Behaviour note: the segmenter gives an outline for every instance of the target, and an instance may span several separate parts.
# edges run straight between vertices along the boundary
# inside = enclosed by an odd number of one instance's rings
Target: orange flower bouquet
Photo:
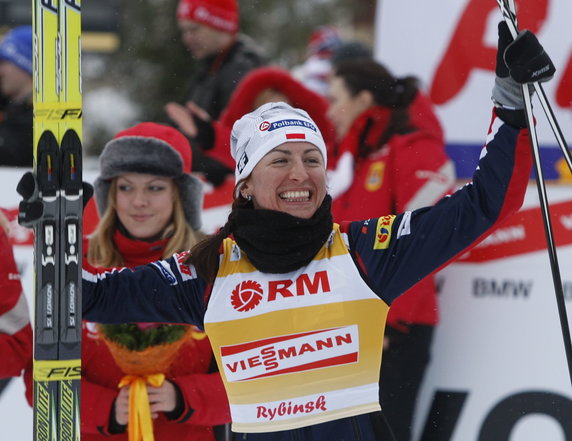
[[[122,324],[114,325],[98,324],[97,328],[102,339],[106,344],[117,364],[125,374],[142,376],[158,373],[165,373],[175,358],[180,348],[192,338],[198,339],[205,334],[197,332],[193,326],[149,323],[139,323],[135,324]]]
[[[176,357],[179,350],[184,344],[192,339],[200,340],[205,337],[204,333],[196,330],[194,326],[183,325],[155,324],[138,323],[113,325],[98,324],[97,328],[102,339],[109,349],[116,363],[126,375],[121,380],[118,387],[130,386],[128,432],[130,441],[154,441],[153,428],[146,386],[148,384],[159,388],[163,383],[167,370]]]

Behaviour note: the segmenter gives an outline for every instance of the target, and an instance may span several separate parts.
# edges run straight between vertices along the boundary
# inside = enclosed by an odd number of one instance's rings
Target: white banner
[[[483,441],[567,441],[572,439],[572,392],[555,292],[535,185],[530,185],[524,207],[476,248],[443,270],[438,276],[440,287],[439,305],[441,320],[436,332],[431,363],[418,401],[415,433],[418,440],[452,441],[478,440]],[[568,317],[572,311],[572,189],[568,186],[549,186],[548,193],[551,204],[551,217]]]
[[[561,441],[572,440],[572,391],[554,287],[535,186],[531,184],[524,208],[479,246],[440,273],[440,323],[436,332],[431,363],[417,405],[415,439],[426,441],[535,441],[540,440]],[[497,23],[502,19],[495,0],[445,0],[429,2],[420,0],[379,0],[376,21],[375,56],[397,76],[413,75],[419,78],[424,89],[434,103],[445,130],[448,152],[455,161],[459,178],[471,176],[489,123],[497,41]],[[537,0],[516,2],[520,27],[534,31],[556,65],[556,75],[544,88],[566,138],[572,139],[572,34],[569,23],[572,16],[572,3],[568,0]],[[572,186],[549,186],[552,220],[567,312],[572,301]],[[572,178],[536,97],[534,103],[544,171],[548,180],[571,183]]]
[[[456,162],[459,178],[469,177],[474,169],[478,150],[483,143],[490,118],[492,104],[490,98],[493,84],[497,42],[497,24],[502,18],[495,0],[379,0],[375,28],[375,57],[398,76],[413,75],[421,80],[422,86],[433,102],[444,127],[449,153]],[[534,31],[554,62],[557,70],[554,78],[543,86],[561,127],[566,139],[572,139],[572,34],[569,21],[572,17],[572,3],[568,0],[536,0],[516,2],[520,28]],[[534,104],[540,143],[543,151],[546,179],[559,179],[570,176],[564,166],[561,153],[539,104],[535,97]]]

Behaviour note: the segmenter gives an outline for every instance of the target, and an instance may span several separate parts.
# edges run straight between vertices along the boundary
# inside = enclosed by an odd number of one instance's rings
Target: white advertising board
[[[572,391],[554,287],[535,186],[530,185],[525,206],[481,244],[439,273],[440,293],[439,297],[440,321],[436,331],[431,362],[417,405],[416,439],[446,441],[534,441],[538,440],[565,441],[572,439]],[[567,312],[572,313],[572,188],[567,186],[548,186],[551,203],[551,216]]]
[[[491,91],[494,81],[497,39],[497,24],[502,18],[495,0],[444,0],[434,1],[412,0],[378,0],[376,17],[374,54],[377,60],[383,63],[397,76],[413,75],[419,78],[423,88],[433,102],[444,127],[449,152],[456,162],[459,177],[468,178],[474,168],[478,150],[483,143],[491,114]],[[554,79],[543,85],[566,139],[572,139],[572,34],[569,22],[572,16],[572,3],[568,0],[536,0],[517,2],[520,27],[534,31],[554,62],[557,70]],[[545,174],[548,179],[560,179],[565,172],[557,145],[536,97],[533,102],[538,123],[539,140],[543,151]]]
[[[417,404],[414,439],[425,441],[565,441],[572,439],[572,391],[554,287],[535,185],[531,183],[523,209],[484,242],[440,273],[440,323],[436,331],[431,363]],[[495,0],[444,0],[433,2],[418,0],[379,0],[376,19],[375,57],[398,76],[413,75],[419,78],[424,89],[434,103],[445,130],[448,151],[455,161],[459,176],[466,179],[472,171],[489,122],[491,107],[490,92],[493,85],[498,23],[501,17]],[[535,32],[555,63],[558,73],[544,87],[566,138],[572,139],[572,34],[569,23],[572,16],[572,2],[564,0],[517,1],[520,25]],[[566,309],[571,312],[572,293],[572,186],[549,184],[548,191]],[[534,104],[545,176],[550,182],[571,183],[571,177],[536,98]]]

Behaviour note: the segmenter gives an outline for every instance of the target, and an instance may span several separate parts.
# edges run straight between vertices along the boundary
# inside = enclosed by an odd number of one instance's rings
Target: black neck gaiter
[[[236,209],[235,226],[233,230],[233,235],[238,245],[246,254],[255,267],[260,271],[268,273],[285,273],[293,271],[309,263],[327,240],[333,228],[333,220],[331,212],[331,197],[327,194],[323,202],[314,215],[308,219],[299,218],[283,212],[272,210],[245,208]]]

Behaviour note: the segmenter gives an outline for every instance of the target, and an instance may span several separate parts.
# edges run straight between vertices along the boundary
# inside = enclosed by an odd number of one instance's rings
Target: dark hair
[[[198,274],[205,280],[209,282],[213,282],[218,271],[220,249],[224,239],[233,233],[235,225],[236,213],[237,209],[251,207],[253,201],[248,201],[240,195],[236,195],[236,188],[234,194],[235,194],[230,213],[225,224],[214,234],[209,236],[195,245],[192,249],[186,263],[191,264],[196,268]]]
[[[375,146],[367,146],[363,152],[361,145],[357,155],[362,157],[380,148],[395,134],[408,132],[414,129],[410,124],[408,108],[418,93],[418,82],[416,78],[411,76],[400,78],[394,77],[386,67],[372,59],[360,58],[340,62],[334,69],[333,76],[342,79],[350,94],[354,97],[362,91],[369,91],[372,95],[376,105],[392,109],[391,117],[386,129]]]
[[[364,43],[359,41],[350,41],[343,43],[336,49],[335,49],[330,59],[333,66],[336,66],[345,61],[350,60],[354,60],[360,58],[365,58],[372,59],[372,52],[370,47]]]

